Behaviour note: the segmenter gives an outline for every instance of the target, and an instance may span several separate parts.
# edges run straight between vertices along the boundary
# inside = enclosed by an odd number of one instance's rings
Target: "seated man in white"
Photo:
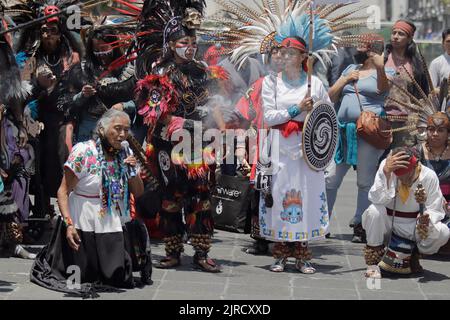
[[[416,242],[418,253],[427,255],[436,253],[448,240],[450,236],[449,228],[440,221],[444,218],[444,199],[440,190],[438,178],[433,170],[421,165],[412,148],[395,148],[381,164],[376,175],[374,183],[369,193],[369,200],[373,203],[363,214],[362,223],[367,235],[367,245],[365,249],[365,260],[368,267],[366,274],[367,277],[381,278],[381,274],[378,265],[385,253],[385,246],[389,240],[392,232],[399,237]],[[426,200],[424,204],[424,215],[419,215],[419,204],[416,200],[415,192],[421,183],[426,192]],[[412,272],[420,272],[421,268],[418,261],[418,254],[413,254],[410,263]]]

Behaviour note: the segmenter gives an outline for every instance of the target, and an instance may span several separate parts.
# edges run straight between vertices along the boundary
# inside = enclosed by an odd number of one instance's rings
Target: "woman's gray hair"
[[[126,112],[117,110],[112,108],[111,108],[103,114],[101,118],[98,121],[93,135],[94,139],[96,139],[101,136],[100,135],[100,129],[104,129],[105,133],[108,130],[111,123],[115,118],[119,117],[123,117],[127,119],[129,124],[131,124],[131,121],[129,116]]]

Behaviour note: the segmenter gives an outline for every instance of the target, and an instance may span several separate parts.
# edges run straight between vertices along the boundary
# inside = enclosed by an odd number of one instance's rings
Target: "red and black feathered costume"
[[[168,268],[178,265],[180,261],[180,254],[183,250],[182,236],[186,231],[195,250],[194,264],[205,271],[218,272],[219,268],[207,255],[209,251],[213,232],[213,223],[209,198],[209,184],[210,166],[215,162],[212,153],[206,149],[202,137],[205,128],[198,130],[193,127],[201,126],[208,112],[206,106],[209,96],[208,86],[213,78],[223,76],[219,69],[208,69],[207,64],[194,60],[176,58],[177,53],[170,48],[170,43],[185,37],[195,37],[195,30],[199,25],[204,5],[203,1],[180,1],[146,0],[142,11],[138,32],[146,34],[137,41],[138,57],[136,64],[136,70],[142,78],[138,83],[136,91],[138,112],[149,127],[147,138],[147,153],[149,160],[154,162],[165,190],[160,213],[161,223],[164,232],[167,257],[161,261],[159,267]],[[179,142],[177,138],[171,141],[180,132],[189,133],[182,139],[190,139],[191,150],[181,155],[172,151]],[[194,139],[203,143],[200,154],[195,154]],[[191,49],[196,50],[195,43]]]

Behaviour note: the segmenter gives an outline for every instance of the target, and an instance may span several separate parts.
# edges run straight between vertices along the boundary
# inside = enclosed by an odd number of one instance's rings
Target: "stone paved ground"
[[[219,231],[215,234],[214,245],[211,256],[224,266],[221,274],[207,274],[192,270],[190,265],[193,252],[188,246],[182,260],[183,266],[176,270],[164,270],[154,269],[153,278],[154,284],[141,289],[128,290],[121,293],[102,293],[100,299],[140,299],[203,300],[207,299],[224,300],[297,299],[401,299],[407,300],[450,299],[450,260],[440,257],[429,258],[421,262],[426,271],[422,277],[403,279],[382,279],[378,290],[373,283],[369,289],[363,274],[365,268],[362,251],[364,245],[351,243],[351,229],[347,226],[355,207],[356,177],[355,173],[349,173],[338,196],[336,215],[333,216],[331,228],[332,238],[313,244],[314,262],[317,268],[317,273],[313,275],[302,275],[295,271],[292,264],[285,273],[278,274],[267,271],[273,259],[269,256],[253,256],[242,252],[242,248],[252,243],[247,235]],[[60,293],[44,289],[29,282],[29,270],[32,262],[12,258],[8,259],[0,258],[0,300],[27,299],[73,299]],[[164,251],[162,244],[154,242],[152,246],[155,259],[162,257]]]

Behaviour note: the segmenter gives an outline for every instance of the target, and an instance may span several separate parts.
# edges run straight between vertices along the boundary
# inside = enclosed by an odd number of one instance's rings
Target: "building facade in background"
[[[450,27],[450,0],[409,0],[407,17],[421,24],[421,28],[419,31],[419,37],[424,39],[435,40],[441,40],[441,32]]]

